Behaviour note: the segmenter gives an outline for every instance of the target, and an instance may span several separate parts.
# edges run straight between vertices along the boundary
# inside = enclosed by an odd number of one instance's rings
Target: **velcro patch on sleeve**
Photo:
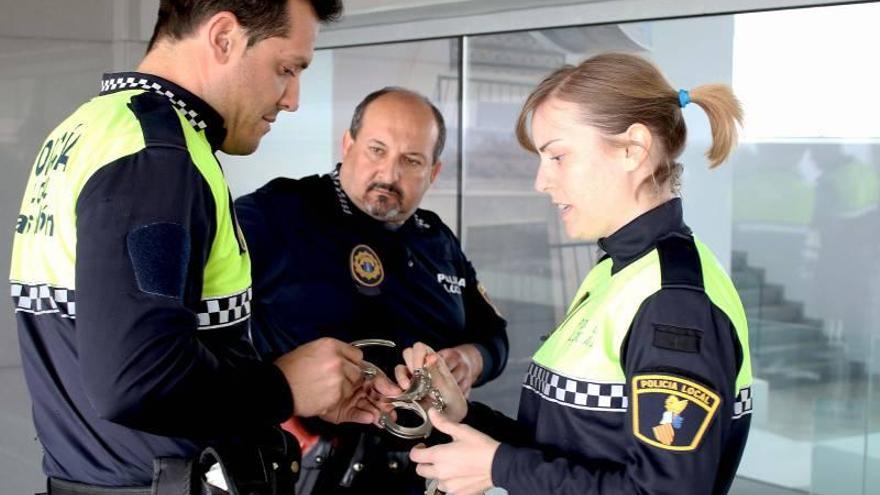
[[[702,331],[694,329],[662,324],[654,324],[654,332],[653,345],[656,347],[669,350],[693,353],[699,353],[701,345]]]
[[[126,241],[129,256],[139,289],[146,293],[182,300],[190,251],[189,236],[185,228],[181,225],[173,223],[156,223],[138,227],[128,233]]]
[[[719,408],[721,399],[716,392],[692,380],[666,373],[634,375],[631,385],[633,433],[638,439],[647,444],[661,449],[675,451],[691,451],[696,449],[700,444]]]

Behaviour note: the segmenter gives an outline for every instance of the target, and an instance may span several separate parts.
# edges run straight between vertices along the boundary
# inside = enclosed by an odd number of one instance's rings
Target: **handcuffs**
[[[430,435],[432,428],[427,412],[419,402],[426,397],[430,397],[432,407],[442,413],[447,406],[440,391],[432,386],[431,373],[424,366],[413,371],[413,376],[410,386],[400,395],[384,399],[396,409],[407,410],[413,412],[421,418],[423,424],[413,427],[398,425],[386,412],[381,414],[378,424],[392,434],[403,439],[411,439],[426,438]],[[352,346],[362,348],[371,346],[396,347],[395,342],[384,339],[364,339],[351,342]],[[378,370],[372,366],[362,367],[362,374],[367,381],[378,375]]]
[[[384,399],[397,409],[402,409],[414,412],[422,419],[423,423],[415,427],[408,427],[397,424],[387,413],[382,413],[378,422],[380,426],[392,434],[404,439],[411,439],[426,438],[431,434],[432,428],[427,412],[419,402],[427,396],[431,397],[431,406],[442,413],[447,407],[441,393],[437,388],[433,387],[430,373],[425,367],[414,370],[411,383],[407,390],[397,396]],[[362,339],[350,343],[353,347],[362,348],[372,346],[380,346],[393,348],[397,346],[393,341],[385,339]],[[440,495],[445,493],[439,490],[439,480],[426,480],[425,495]],[[370,365],[361,369],[364,380],[370,380],[378,374],[378,369]]]

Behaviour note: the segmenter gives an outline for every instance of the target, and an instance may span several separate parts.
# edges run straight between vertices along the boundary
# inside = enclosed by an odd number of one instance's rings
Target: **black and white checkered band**
[[[107,78],[101,81],[101,89],[102,93],[130,89],[142,89],[162,95],[168,98],[185,116],[193,127],[200,130],[207,129],[207,124],[194,108],[189,108],[185,102],[171,91],[164,87],[158,82],[131,76],[125,77]]]
[[[337,167],[330,175],[332,180],[340,208],[346,215],[352,215],[351,204],[341,185],[339,177],[339,168]],[[417,228],[424,229],[430,229],[431,225],[425,221],[416,213],[413,215],[413,219]]]
[[[536,393],[544,399],[569,407],[578,409],[614,412],[626,412],[628,405],[628,398],[625,394],[624,383],[601,383],[577,380],[553,372],[533,362],[530,366],[524,380],[523,387]]]
[[[412,215],[416,226],[421,229],[430,229],[431,226],[425,221],[416,213],[416,214]]]
[[[752,402],[751,387],[747,387],[740,390],[737,395],[734,404],[734,410],[733,419],[737,419],[743,416],[751,414],[752,410]]]
[[[251,309],[252,289],[249,288],[245,291],[240,293],[222,297],[202,300],[200,310],[198,313],[199,330],[220,328],[236,324],[245,321],[250,317]]]
[[[348,215],[352,215],[351,206],[347,196],[343,190],[340,183],[339,174],[339,169],[338,167],[331,173],[331,177],[341,210]]]
[[[11,281],[11,294],[16,312],[22,312],[36,314],[46,314],[57,313],[63,318],[75,319],[75,290],[44,284],[28,284],[23,282]]]

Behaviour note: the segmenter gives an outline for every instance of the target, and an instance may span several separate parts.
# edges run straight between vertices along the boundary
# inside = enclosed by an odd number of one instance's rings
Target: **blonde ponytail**
[[[605,53],[590,58],[575,66],[567,65],[548,75],[530,94],[521,110],[516,127],[516,135],[522,147],[532,152],[537,152],[528,129],[529,120],[537,108],[551,97],[577,104],[580,109],[583,123],[594,126],[607,135],[614,136],[627,130],[633,123],[645,124],[658,139],[662,152],[651,180],[658,186],[667,186],[674,192],[678,191],[683,166],[677,160],[684,148],[687,132],[681,108],[689,102],[697,104],[707,113],[712,131],[712,144],[706,155],[713,169],[728,158],[737,143],[738,129],[743,119],[741,106],[729,87],[723,84],[710,84],[698,86],[689,92],[675,90],[655,65],[640,56],[620,53]]]
[[[712,145],[705,154],[710,163],[710,168],[715,168],[727,159],[737,145],[738,137],[738,127],[742,127],[743,119],[743,111],[740,103],[728,85],[722,84],[705,84],[697,87],[689,91],[691,101],[701,107],[707,114],[712,134]]]

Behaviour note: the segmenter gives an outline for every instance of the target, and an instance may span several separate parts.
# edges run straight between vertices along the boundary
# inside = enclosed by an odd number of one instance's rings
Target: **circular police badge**
[[[377,287],[384,279],[384,269],[376,253],[368,246],[363,244],[359,244],[353,248],[350,258],[350,265],[352,276],[356,282],[366,287]]]

